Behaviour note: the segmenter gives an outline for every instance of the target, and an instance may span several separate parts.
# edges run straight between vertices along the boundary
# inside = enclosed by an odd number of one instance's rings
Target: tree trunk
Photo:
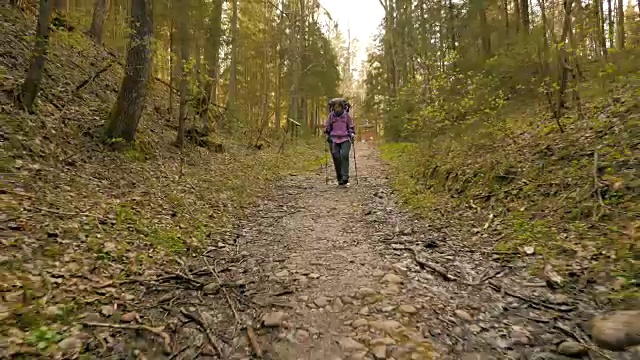
[[[615,37],[614,32],[615,26],[613,18],[613,9],[612,0],[607,0],[608,8],[608,28],[609,46],[611,49],[615,48]]]
[[[621,50],[625,49],[625,40],[624,19],[625,15],[624,10],[623,0],[617,0],[617,18],[618,16],[617,23],[617,48]]]
[[[521,11],[520,15],[522,20],[522,27],[524,31],[525,34],[528,34],[530,29],[529,3],[528,0],[520,0],[521,7]]]
[[[33,56],[24,81],[22,85],[19,101],[29,112],[34,112],[34,105],[40,86],[45,65],[49,34],[49,26],[52,10],[52,0],[40,0],[39,5],[39,12],[37,21],[35,42]]]
[[[521,8],[520,1],[528,1],[526,0],[513,0],[514,2],[514,13],[515,17],[516,33],[520,33],[520,27],[522,22],[521,13]]]
[[[151,43],[153,35],[153,19],[152,0],[132,0],[131,15],[131,22],[130,26],[132,30],[126,57],[125,74],[116,103],[110,113],[105,135],[110,138],[121,138],[129,142],[134,140],[136,132],[142,113],[146,98],[148,81],[151,69],[152,55]]]
[[[170,22],[169,35],[169,83],[172,87],[174,84],[174,79],[175,71],[174,67],[175,49],[174,22],[173,17]],[[174,91],[170,88],[169,95],[169,104],[168,108],[169,116],[172,117],[173,113]]]
[[[88,33],[97,43],[101,45],[103,43],[104,25],[106,19],[108,15],[109,4],[109,0],[95,0],[94,8],[93,13],[92,22]]]
[[[569,68],[567,50],[566,51],[567,43],[567,37],[569,33],[571,25],[571,13],[573,4],[573,0],[564,0],[564,9],[565,13],[564,16],[562,34],[557,45],[558,50],[559,86],[557,93],[555,114],[555,118],[560,131],[563,132],[564,130],[560,121],[563,115],[563,111],[565,107],[565,96],[568,79],[568,72]]]
[[[600,45],[602,54],[602,55],[606,61],[608,56],[607,45],[605,35],[604,22],[605,24],[605,16],[603,6],[603,0],[597,0],[597,23],[598,27],[597,31],[598,37],[598,41]]]
[[[189,31],[188,27],[189,21],[189,13],[187,9],[182,9],[181,13],[178,16],[178,32],[180,47],[179,82],[180,100],[179,106],[178,127],[176,143],[182,150],[184,144],[184,140],[187,114],[188,68],[190,44]]]
[[[64,15],[66,15],[69,9],[68,0],[55,0],[55,4],[56,10],[59,14]]]
[[[488,59],[491,55],[491,50],[490,31],[488,26],[487,21],[486,9],[487,5],[485,0],[479,0],[479,5],[478,12],[481,31],[481,39],[482,43],[483,55]],[[526,2],[528,0],[521,0],[522,2]]]
[[[238,36],[238,0],[232,0],[231,34],[231,59],[229,75],[229,92],[227,98],[227,108],[230,109],[233,107],[235,101],[237,76],[236,74],[237,70]]]
[[[210,26],[209,35],[209,41],[210,47],[207,53],[208,71],[208,76],[205,88],[203,109],[200,115],[204,133],[209,134],[211,128],[210,124],[209,113],[210,103],[216,101],[217,79],[219,71],[219,54],[222,36],[222,30],[221,25],[223,0],[215,0],[215,3],[212,16],[209,22]]]

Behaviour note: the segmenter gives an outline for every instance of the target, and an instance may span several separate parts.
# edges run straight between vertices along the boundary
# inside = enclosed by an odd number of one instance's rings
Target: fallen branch
[[[171,353],[171,349],[169,345],[171,341],[169,335],[162,331],[161,328],[154,328],[147,325],[139,325],[117,324],[108,323],[90,322],[81,322],[82,326],[93,327],[101,327],[117,329],[126,330],[143,330],[149,332],[162,338],[163,342],[164,348],[165,353]]]
[[[195,322],[206,334],[209,341],[213,347],[220,357],[224,357],[224,353],[218,344],[218,340],[215,337],[211,332],[209,328],[202,319],[202,315],[198,309],[198,316],[187,311],[183,308],[180,309],[181,314],[185,316],[186,318]]]
[[[561,312],[569,312],[575,310],[575,306],[567,306],[555,305],[546,303],[533,299],[527,297],[513,292],[505,288],[501,285],[491,280],[487,282],[494,290],[502,292],[507,295],[544,308]]]
[[[257,335],[254,330],[252,326],[249,324],[246,329],[247,335],[248,338],[254,353],[257,357],[261,358],[263,355],[263,353],[257,338]]]
[[[103,216],[95,214],[83,212],[68,212],[52,209],[42,207],[34,206],[32,207],[24,207],[27,209],[33,209],[56,214],[68,216],[79,216],[79,215],[92,217],[101,219],[104,217]]]
[[[572,331],[566,326],[563,323],[555,322],[554,327],[577,341],[587,349],[595,352],[599,355],[603,357],[608,360],[615,360],[603,351],[590,343],[587,337],[582,337]],[[590,353],[588,358],[592,359],[593,358]]]
[[[456,277],[448,274],[447,270],[443,268],[438,265],[427,262],[419,259],[416,252],[414,248],[405,247],[404,249],[409,251],[412,255],[413,259],[418,265],[422,270],[428,269],[436,273],[441,276],[444,280],[449,281],[456,281],[460,280]]]
[[[82,89],[88,85],[93,81],[112,67],[115,62],[116,61],[111,61],[113,62],[110,62],[91,76],[80,83],[75,87],[73,92],[74,96],[76,94]]]
[[[233,314],[236,321],[237,322],[241,321],[240,320],[238,313],[237,313],[233,304],[229,296],[224,287],[220,287],[222,291],[225,296],[227,302],[232,311]],[[208,268],[214,277],[215,277],[219,284],[223,283],[222,282],[217,272],[214,267],[213,267],[208,263],[207,259],[203,257],[205,264]]]
[[[600,190],[601,185],[598,176],[597,172],[598,166],[598,152],[594,150],[593,171],[594,191],[596,194],[597,199],[599,203],[602,207],[597,215],[596,215],[594,211],[594,220],[598,220],[602,214],[603,210],[606,206],[603,201],[602,196]]]

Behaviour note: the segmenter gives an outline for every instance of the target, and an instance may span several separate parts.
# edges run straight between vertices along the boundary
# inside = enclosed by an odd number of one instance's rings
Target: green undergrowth
[[[583,117],[571,112],[562,121],[566,131],[562,134],[554,122],[541,116],[545,111],[522,104],[501,115],[500,128],[486,126],[458,130],[455,135],[447,135],[413,143],[388,143],[381,145],[382,156],[395,171],[393,182],[403,203],[417,213],[444,226],[455,224],[467,228],[472,234],[470,243],[482,247],[490,246],[507,261],[522,259],[525,247],[533,247],[535,253],[529,257],[531,274],[540,275],[544,263],[551,263],[555,270],[570,279],[567,286],[577,286],[579,282],[606,284],[611,287],[602,295],[620,301],[623,305],[639,301],[640,251],[638,244],[640,225],[640,151],[638,147],[640,136],[640,82],[636,75],[618,86],[607,96],[593,96],[583,104]]]

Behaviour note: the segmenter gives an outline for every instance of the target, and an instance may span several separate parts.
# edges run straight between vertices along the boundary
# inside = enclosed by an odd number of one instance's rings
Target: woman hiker
[[[351,144],[355,137],[355,132],[353,120],[348,113],[348,103],[343,99],[333,99],[330,103],[332,109],[325,124],[325,134],[327,134],[327,140],[330,146],[338,183],[338,185],[343,186],[347,185],[349,181],[349,160]]]

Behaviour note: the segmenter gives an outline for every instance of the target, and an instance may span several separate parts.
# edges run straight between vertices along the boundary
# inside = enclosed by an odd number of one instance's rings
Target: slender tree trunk
[[[623,0],[617,0],[617,15],[618,19],[617,20],[617,48],[621,50],[625,49],[625,39],[624,18],[625,16],[624,11],[624,7]]]
[[[221,43],[222,31],[222,10],[223,0],[215,0],[213,12],[212,16],[209,22],[209,34],[208,38],[209,50],[206,52],[208,65],[208,74],[205,87],[204,102],[203,110],[200,115],[204,133],[209,134],[211,127],[211,119],[209,119],[209,112],[211,101],[216,102],[217,88],[217,81],[219,70],[219,55]]]
[[[609,46],[611,49],[615,48],[615,36],[614,34],[615,30],[615,26],[613,18],[613,9],[612,0],[607,0],[608,16],[608,28]]]
[[[571,25],[571,11],[572,13],[573,0],[564,0],[564,16],[562,34],[558,44],[558,53],[559,87],[557,93],[555,114],[555,118],[560,131],[565,132],[560,121],[563,115],[563,111],[565,108],[565,96],[568,79],[568,71],[570,67],[568,63],[568,56],[566,48],[567,46],[567,37],[569,33]]]
[[[69,9],[69,7],[68,0],[55,0],[55,4],[56,10],[59,14],[64,15],[66,15]]]
[[[491,56],[491,50],[490,31],[487,22],[486,8],[487,6],[485,0],[478,0],[478,13],[481,31],[481,39],[482,43],[483,55],[487,58]],[[526,2],[528,0],[521,0],[522,2]]]
[[[598,44],[600,48],[601,54],[604,58],[606,60],[608,56],[607,45],[605,36],[605,32],[604,28],[605,18],[603,6],[603,0],[596,0],[596,10],[597,40]]]
[[[175,72],[174,65],[174,61],[176,50],[175,52],[174,25],[173,16],[170,22],[169,35],[169,83],[173,88],[174,82],[174,78]],[[173,111],[174,93],[173,89],[170,89],[169,94],[169,104],[168,108],[169,116],[172,117],[173,115]]]
[[[103,43],[104,25],[106,19],[108,15],[109,4],[109,0],[95,0],[92,21],[88,34],[100,45]]]
[[[136,131],[141,117],[146,98],[148,81],[151,69],[152,55],[151,43],[153,35],[153,20],[152,0],[132,0],[131,15],[131,25],[132,33],[130,37],[126,58],[125,73],[116,103],[111,111],[107,125],[106,134],[108,138],[121,138],[130,142],[134,140]]]
[[[38,94],[44,70],[48,46],[49,30],[49,26],[52,10],[52,0],[40,0],[39,5],[39,12],[37,21],[35,42],[33,56],[24,81],[22,85],[19,100],[22,105],[30,112],[34,112],[34,104]]]
[[[530,19],[529,8],[529,4],[528,0],[520,0],[521,7],[522,7],[521,11],[522,27],[524,31],[525,34],[528,34],[530,29]]]
[[[178,122],[178,127],[176,143],[182,150],[184,144],[184,140],[186,124],[187,112],[188,86],[188,75],[190,42],[188,25],[189,23],[189,10],[184,8],[178,16],[178,31],[180,51],[179,78],[180,84],[179,86],[180,96]]]
[[[514,2],[514,8],[515,22],[514,22],[516,26],[516,33],[520,33],[520,27],[522,22],[521,13],[521,8],[520,1],[528,1],[526,0],[513,0]]]
[[[237,73],[238,31],[238,0],[232,0],[231,34],[231,61],[229,75],[229,91],[227,99],[227,108],[231,109],[234,107],[237,83],[237,78],[236,71]]]

